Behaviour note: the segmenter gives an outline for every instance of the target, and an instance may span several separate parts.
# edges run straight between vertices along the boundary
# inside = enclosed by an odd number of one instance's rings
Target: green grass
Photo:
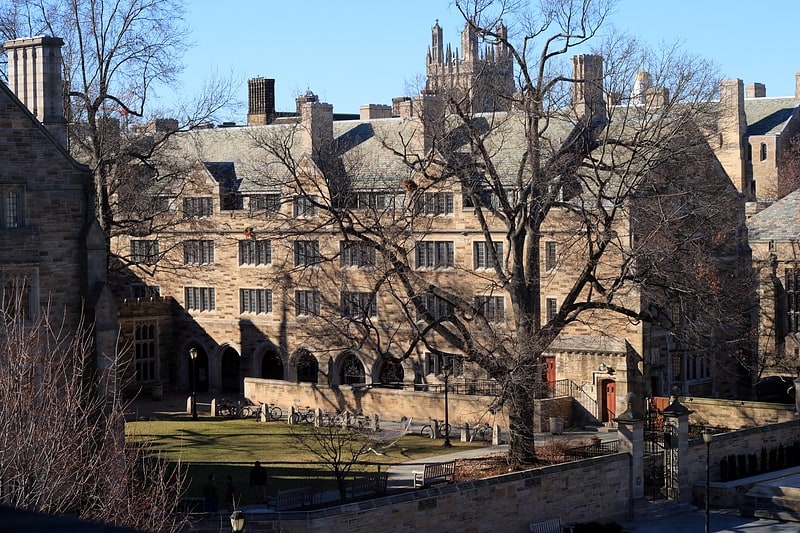
[[[255,460],[261,461],[269,473],[268,493],[273,496],[277,491],[309,485],[318,490],[335,490],[335,485],[329,470],[317,457],[297,444],[295,435],[311,429],[306,426],[290,426],[281,422],[260,423],[253,420],[230,420],[203,418],[195,421],[183,415],[152,421],[129,422],[125,427],[129,439],[144,439],[150,441],[153,451],[170,461],[180,461],[187,466],[188,496],[202,496],[202,487],[210,473],[214,474],[220,495],[227,475],[231,475],[244,504],[254,501],[254,495],[249,487],[249,472]],[[384,448],[385,444],[376,443],[375,449],[385,454],[381,456],[370,453],[363,456],[358,466],[360,471],[385,470],[393,464],[417,460],[466,448],[482,447],[480,444],[462,443],[453,438],[453,448],[444,448],[441,440],[433,440],[410,434],[404,436],[394,444]]]

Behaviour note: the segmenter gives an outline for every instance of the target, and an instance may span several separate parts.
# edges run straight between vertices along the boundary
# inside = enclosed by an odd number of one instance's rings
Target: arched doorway
[[[282,360],[277,350],[272,348],[266,350],[262,358],[261,365],[261,377],[267,379],[284,380],[284,369]]]
[[[612,422],[616,417],[616,384],[614,380],[603,380],[601,383],[601,422]]]
[[[221,362],[221,391],[229,393],[237,393],[241,392],[240,361],[240,357],[237,351],[230,347],[226,347],[222,353]]]
[[[312,354],[306,350],[303,350],[297,359],[297,376],[298,382],[318,383],[318,372],[319,368],[317,359]]]
[[[379,371],[378,381],[381,385],[391,387],[402,388],[404,376],[404,370],[401,361],[394,357],[388,356],[383,358]]]
[[[187,352],[186,358],[190,362],[187,367],[188,379],[189,387],[196,386],[196,392],[208,392],[209,388],[209,364],[208,355],[202,347],[198,346],[191,346]],[[192,361],[190,354],[191,350],[195,350],[197,354],[196,358]]]
[[[341,357],[339,364],[339,382],[343,385],[349,385],[364,384],[366,381],[364,368],[359,359],[352,353],[348,352]]]

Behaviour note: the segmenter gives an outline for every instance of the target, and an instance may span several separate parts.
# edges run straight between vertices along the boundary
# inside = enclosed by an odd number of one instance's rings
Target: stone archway
[[[238,352],[233,348],[229,346],[223,348],[221,356],[221,392],[226,393],[241,393],[242,381],[240,374],[240,369],[241,359]]]
[[[339,369],[338,375],[339,379],[339,384],[344,385],[354,385],[366,383],[366,375],[363,365],[356,355],[351,352],[347,352],[340,357],[337,365]]]
[[[381,361],[378,374],[378,383],[382,386],[387,387],[402,388],[404,379],[404,371],[402,363],[399,359],[391,356],[385,356]]]
[[[285,378],[283,362],[277,349],[271,347],[264,351],[261,361],[261,377],[267,379],[285,380]]]
[[[316,358],[308,350],[301,350],[297,357],[297,381],[299,382],[318,383],[319,375],[319,364]]]

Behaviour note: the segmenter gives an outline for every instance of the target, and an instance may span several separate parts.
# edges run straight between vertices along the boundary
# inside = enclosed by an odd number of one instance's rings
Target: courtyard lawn
[[[269,473],[268,492],[272,497],[279,490],[312,485],[317,490],[335,490],[335,485],[329,470],[318,458],[297,444],[295,434],[311,431],[309,426],[289,426],[284,422],[261,423],[254,420],[202,418],[196,421],[184,415],[157,420],[129,422],[125,425],[128,439],[144,439],[151,442],[152,450],[173,463],[179,460],[187,466],[188,487],[186,497],[202,497],[202,488],[209,474],[214,474],[218,492],[221,497],[226,477],[230,474],[244,505],[255,501],[254,494],[249,486],[249,473],[255,460],[260,460]],[[464,443],[452,438],[453,448],[443,448],[441,439],[433,440],[412,434],[400,437],[399,433],[391,433],[389,442],[375,442],[374,450],[382,455],[368,451],[353,472],[385,470],[392,465],[456,451],[460,449],[482,447],[480,443]]]

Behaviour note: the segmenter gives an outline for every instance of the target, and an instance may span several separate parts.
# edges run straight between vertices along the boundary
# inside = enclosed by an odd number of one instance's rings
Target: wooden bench
[[[565,526],[560,519],[551,519],[547,520],[530,523],[530,533],[572,533],[574,527],[570,526]]]
[[[280,511],[305,508],[314,505],[314,493],[312,487],[304,487],[300,488],[278,491],[275,500],[275,507],[276,511]]]
[[[353,498],[360,496],[374,494],[385,494],[387,489],[388,479],[388,472],[380,472],[377,473],[361,475],[355,477],[347,483],[347,493],[349,498]]]
[[[425,464],[423,471],[413,471],[414,479],[414,488],[425,487],[434,483],[443,482],[450,482],[454,481],[455,467],[455,461],[449,461],[451,462]]]

